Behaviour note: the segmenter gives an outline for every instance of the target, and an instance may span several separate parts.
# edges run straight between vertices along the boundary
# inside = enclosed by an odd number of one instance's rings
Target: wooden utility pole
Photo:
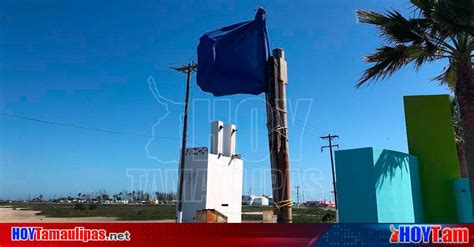
[[[281,49],[273,49],[273,56],[269,57],[268,64],[268,79],[269,91],[266,95],[267,125],[269,136],[269,143],[271,167],[273,196],[274,200],[274,213],[277,214],[277,223],[292,223],[291,193],[289,167],[288,142],[287,114],[286,99],[287,69],[284,51]]]
[[[300,186],[295,186],[297,194],[297,206],[299,209],[300,205],[300,196],[299,192]]]
[[[304,193],[306,191],[302,190],[302,200],[303,206],[305,204],[305,200]]]
[[[321,147],[321,153],[325,148],[329,148],[330,152],[330,157],[332,173],[333,187],[334,196],[335,204],[335,208],[337,212],[337,195],[336,186],[335,173],[335,169],[333,157],[333,147],[335,147],[339,148],[339,146],[338,144],[334,145],[332,144],[332,140],[339,137],[338,135],[334,135],[328,134],[329,135],[320,137],[321,139],[328,140],[329,144],[329,145]]]
[[[181,153],[180,157],[179,176],[178,201],[178,213],[176,221],[178,223],[182,223],[182,209],[184,177],[185,152],[186,150],[187,128],[189,105],[190,83],[191,76],[192,72],[197,71],[197,64],[193,62],[178,68],[171,68],[179,72],[186,74],[187,78],[186,85],[186,91],[184,113],[184,119],[182,137]]]

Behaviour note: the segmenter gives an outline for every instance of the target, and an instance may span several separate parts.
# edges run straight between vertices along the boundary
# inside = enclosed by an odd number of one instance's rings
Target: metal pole
[[[320,137],[323,139],[328,139],[329,144],[330,145],[321,147],[321,151],[322,150],[325,148],[329,148],[330,152],[330,157],[332,174],[333,186],[334,199],[336,212],[336,215],[338,215],[337,210],[337,193],[336,188],[335,169],[333,157],[333,149],[331,148],[335,147],[339,148],[339,145],[332,145],[332,139],[336,138],[340,138],[339,137],[338,135],[333,135],[329,134],[326,136]]]
[[[197,69],[197,65],[193,63],[189,63],[187,66],[183,66],[179,68],[172,68],[178,71],[185,73],[187,75],[186,88],[185,104],[184,113],[184,119],[182,137],[182,141],[181,150],[179,171],[180,173],[179,177],[178,200],[178,208],[177,223],[182,223],[182,218],[183,214],[182,210],[184,179],[185,154],[186,149],[187,131],[189,105],[190,85],[191,73]]]

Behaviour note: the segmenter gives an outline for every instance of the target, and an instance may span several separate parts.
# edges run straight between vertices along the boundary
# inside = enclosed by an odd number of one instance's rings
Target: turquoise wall
[[[472,216],[472,212],[471,195],[470,190],[469,179],[467,178],[461,178],[453,181],[454,191],[456,199],[457,210],[458,212],[459,223],[472,223],[473,221]]]
[[[417,160],[414,156],[399,152],[387,150],[371,148],[359,148],[361,149],[341,150],[335,152],[336,162],[336,184],[338,199],[339,217],[339,221],[343,223],[357,222],[364,223],[376,222],[381,223],[395,222],[404,223],[417,223],[422,222],[422,210],[420,189],[419,185]]]
[[[335,151],[336,185],[339,218],[339,222],[344,223],[360,223],[364,222],[374,223],[378,221],[376,196],[374,182],[373,161],[372,148],[360,148],[362,149],[341,150]]]
[[[418,160],[417,156],[409,155],[410,159],[409,164],[411,184],[412,193],[413,201],[413,207],[415,215],[415,223],[424,223],[423,200],[420,178],[419,177],[419,167]]]
[[[399,152],[381,149],[373,149],[375,181],[378,215],[378,222],[382,223],[399,222],[422,222],[422,217],[421,196],[419,184],[417,159],[413,156]]]

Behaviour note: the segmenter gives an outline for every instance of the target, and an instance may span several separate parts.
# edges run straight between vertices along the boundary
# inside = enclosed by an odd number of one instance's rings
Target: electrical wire
[[[2,112],[0,112],[1,117],[2,116],[19,119],[37,122],[41,123],[71,128],[73,128],[92,131],[112,134],[132,136],[148,138],[164,139],[169,140],[181,140],[181,138],[176,137],[156,136],[127,132],[123,131],[119,131],[107,129],[99,128],[94,128],[83,126],[78,125],[59,122],[35,118],[13,114],[6,113]],[[192,140],[190,140],[191,142],[195,144],[202,145]]]

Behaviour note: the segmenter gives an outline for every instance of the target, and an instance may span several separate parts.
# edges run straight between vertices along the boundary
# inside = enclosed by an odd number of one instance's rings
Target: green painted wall
[[[428,96],[404,96],[405,115],[409,153],[417,156],[419,169],[420,183],[423,201],[424,223],[443,223],[458,222],[456,199],[454,193],[453,180],[460,177],[456,148],[454,140],[454,134],[452,126],[450,104],[448,95],[432,95]]]
[[[336,166],[336,186],[338,198],[339,216],[339,222],[345,223],[422,223],[422,211],[420,193],[417,170],[418,170],[417,161],[416,157],[404,153],[388,150],[372,148],[358,148],[360,149],[341,150],[335,151]]]

